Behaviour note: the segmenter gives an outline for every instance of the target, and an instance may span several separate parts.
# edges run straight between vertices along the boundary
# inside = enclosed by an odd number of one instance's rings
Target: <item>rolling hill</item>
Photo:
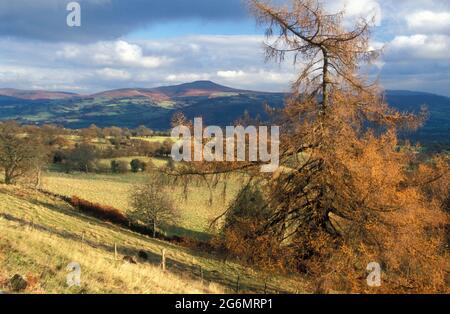
[[[31,100],[46,99],[64,99],[73,97],[78,95],[74,93],[62,92],[58,92],[38,90],[21,90],[8,88],[0,89],[0,96],[7,96],[19,99]]]
[[[286,94],[244,90],[227,87],[208,81],[198,81],[179,85],[150,88],[133,88],[112,90],[90,95],[80,95],[71,93],[44,91],[24,91],[9,89],[0,89],[0,120],[15,119],[22,123],[34,123],[38,124],[51,123],[59,124],[69,128],[80,128],[95,124],[101,127],[116,126],[133,128],[142,125],[159,130],[169,130],[172,115],[179,110],[191,119],[202,115],[206,124],[223,126],[232,124],[246,111],[252,116],[260,115],[263,119],[267,117],[264,108],[266,103],[275,108],[283,108]],[[386,95],[387,102],[401,111],[418,112],[422,105],[427,105],[430,113],[430,118],[424,128],[417,132],[404,135],[414,141],[419,141],[433,145],[445,145],[450,146],[448,135],[450,131],[450,98],[427,93],[404,91],[391,91],[387,90]]]

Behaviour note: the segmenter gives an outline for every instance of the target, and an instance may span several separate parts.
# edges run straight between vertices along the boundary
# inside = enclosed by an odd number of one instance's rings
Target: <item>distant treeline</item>
[[[165,137],[168,133],[160,132],[155,132],[143,126],[133,129],[113,127],[101,129],[93,125],[85,129],[72,130],[53,125],[21,125],[14,121],[0,122],[0,170],[4,172],[5,183],[14,184],[20,181],[27,181],[39,187],[41,170],[47,168],[50,164],[58,165],[61,170],[68,172],[74,171],[93,172],[108,172],[145,171],[152,168],[148,157],[168,158],[171,152],[172,142],[169,138],[152,140],[152,136]],[[103,159],[112,159],[139,156],[127,162],[121,161],[99,162]]]

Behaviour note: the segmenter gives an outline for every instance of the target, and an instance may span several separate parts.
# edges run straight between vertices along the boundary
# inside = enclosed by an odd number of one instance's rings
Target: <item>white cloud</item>
[[[38,89],[51,90],[74,91],[83,91],[88,88],[82,84],[92,74],[85,71],[72,71],[68,69],[54,68],[14,65],[2,65],[0,68],[0,86],[5,87],[11,87],[25,89]]]
[[[104,68],[100,70],[97,70],[96,73],[104,79],[117,80],[127,80],[131,78],[131,74],[128,72],[123,70],[117,69],[108,68]]]
[[[37,87],[48,89],[89,92],[126,87],[150,87],[199,80],[210,80],[237,88],[273,91],[287,91],[298,70],[288,61],[280,65],[270,62],[265,64],[262,46],[264,35],[192,35],[183,37],[142,40],[133,40],[125,36],[119,40],[103,41],[87,44],[54,43],[0,38],[0,87],[11,87],[26,88]],[[376,16],[375,38],[370,48],[380,48],[386,44],[383,58],[376,63],[374,71],[381,72],[381,82],[386,88],[420,90],[449,94],[450,68],[450,27],[449,23],[450,2],[446,0],[325,0],[327,8],[335,12],[346,6],[345,25],[349,26],[360,17],[369,18]]]
[[[382,8],[380,4],[377,0],[336,0],[327,2],[327,8],[332,12],[336,12],[342,10],[344,7],[346,22],[349,23],[353,22],[358,19],[363,18],[370,21],[373,17],[376,25],[380,25],[383,17],[382,14]]]
[[[418,59],[438,60],[443,59],[450,60],[449,52],[450,50],[450,37],[445,35],[429,35],[417,34],[419,35],[403,36],[396,36],[387,47],[389,53],[399,59],[407,60]]]
[[[235,79],[235,78],[244,76],[246,74],[242,71],[236,71],[232,70],[230,71],[218,71],[216,75],[222,78],[229,79]]]
[[[450,33],[450,12],[435,12],[427,10],[419,11],[418,12],[412,13],[406,16],[407,26],[412,30],[421,33]]]
[[[250,68],[245,71],[218,71],[214,79],[225,84],[231,84],[239,88],[254,89],[258,89],[257,85],[265,87],[260,89],[271,91],[288,91],[290,84],[295,78],[295,71],[281,71],[276,69],[276,68],[264,70],[255,68]]]
[[[209,80],[211,76],[207,73],[181,73],[177,74],[172,74],[168,75],[165,79],[165,81],[173,83],[184,83],[192,81],[203,80]]]
[[[57,56],[68,61],[73,61],[79,63],[89,63],[95,66],[115,66],[136,67],[153,69],[170,64],[171,60],[164,56],[160,56],[144,55],[142,47],[138,45],[122,40],[106,42],[100,42],[88,45],[76,45],[72,44],[68,45],[64,45],[61,49],[56,52]]]
[[[147,68],[153,68],[161,66],[166,61],[162,58],[158,57],[144,56],[142,50],[138,45],[130,44],[124,41],[117,41],[114,45],[114,50],[116,59],[126,65],[137,66],[141,66]]]

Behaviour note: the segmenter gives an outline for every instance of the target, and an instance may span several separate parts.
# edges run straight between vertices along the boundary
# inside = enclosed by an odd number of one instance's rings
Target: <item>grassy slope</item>
[[[16,273],[26,276],[31,285],[26,292],[39,293],[199,293],[229,292],[234,286],[238,274],[240,275],[242,291],[261,292],[263,288],[262,276],[251,270],[230,262],[224,263],[209,256],[136,234],[83,215],[65,203],[33,191],[0,185],[0,290],[7,290],[5,282]],[[65,282],[67,273],[66,266],[73,261],[80,263],[82,270],[82,288],[67,288]],[[268,288],[275,292],[302,291],[301,287],[292,278],[272,277]],[[139,250],[145,250],[150,255],[150,261],[132,265],[114,260],[114,243],[118,246],[119,259],[125,255],[135,256]],[[163,248],[167,249],[168,263],[168,271],[164,274],[158,267],[161,252]],[[199,266],[203,269],[205,284],[199,283]]]
[[[43,179],[43,188],[52,192],[68,196],[78,196],[92,202],[113,206],[126,212],[130,210],[129,198],[129,194],[134,184],[141,183],[147,179],[144,174],[123,174],[119,175],[107,174],[83,174],[79,173],[71,174],[67,174],[52,172],[48,172]],[[223,185],[219,184],[213,192],[213,203],[211,207],[208,203],[209,191],[205,186],[199,185],[193,185],[189,187],[188,199],[185,199],[182,186],[173,186],[167,189],[167,194],[172,198],[180,213],[180,219],[178,225],[168,230],[169,234],[193,236],[202,237],[209,233],[209,226],[212,219],[223,213],[226,209],[229,203],[237,193],[240,185],[236,180],[231,180],[227,186],[227,190],[225,202],[222,197]]]

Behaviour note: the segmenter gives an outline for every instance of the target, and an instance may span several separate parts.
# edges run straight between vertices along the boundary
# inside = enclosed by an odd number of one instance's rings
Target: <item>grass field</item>
[[[29,283],[26,293],[213,293],[232,292],[236,284],[236,279],[239,274],[241,292],[262,293],[265,275],[231,262],[225,263],[210,256],[146,237],[83,215],[66,203],[31,190],[0,185],[0,290],[8,290],[7,282],[15,273],[25,277]],[[269,277],[269,292],[289,292],[304,291],[300,281],[292,275],[288,278],[277,276]],[[81,265],[81,287],[68,288],[66,284],[67,265],[73,261]],[[144,250],[150,256],[148,261],[140,261],[137,265],[127,264],[122,261],[124,255],[136,257],[138,250]],[[163,273],[159,266],[162,248],[167,250],[167,270]],[[118,259],[115,258],[114,245],[118,246]],[[200,281],[200,267],[203,271],[204,281]]]
[[[43,188],[51,192],[67,196],[78,196],[89,201],[112,206],[127,212],[131,209],[129,202],[129,195],[133,185],[146,182],[147,178],[145,174],[139,173],[135,174],[131,173],[125,174],[84,174],[80,173],[70,174],[66,174],[54,172],[48,172],[43,179]],[[175,185],[166,188],[166,195],[172,199],[180,214],[180,219],[176,226],[171,226],[165,230],[169,235],[192,236],[202,239],[208,238],[211,231],[209,227],[212,220],[224,212],[237,193],[240,187],[238,179],[228,181],[225,201],[222,195],[223,185],[219,184],[213,191],[213,205],[208,204],[209,196],[209,191],[207,187],[203,185],[190,185],[187,200],[185,197],[182,186]]]
[[[136,139],[143,140],[149,142],[157,142],[162,143],[167,140],[176,141],[176,138],[174,138],[163,136],[153,136],[151,137],[132,137],[132,139]]]

